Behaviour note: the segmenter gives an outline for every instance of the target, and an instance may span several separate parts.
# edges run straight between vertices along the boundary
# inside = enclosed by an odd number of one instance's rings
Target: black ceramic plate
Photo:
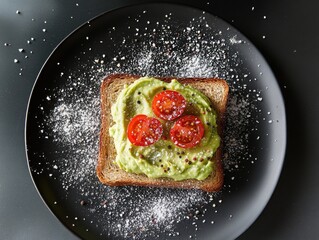
[[[238,31],[222,20],[200,10],[185,6],[168,4],[149,4],[127,7],[108,12],[83,25],[64,40],[51,55],[44,65],[35,84],[29,103],[26,126],[26,146],[31,175],[38,190],[44,201],[57,218],[69,229],[81,238],[90,239],[148,239],[161,238],[186,239],[190,237],[198,239],[234,239],[250,226],[266,205],[276,185],[283,163],[286,141],[286,128],[285,111],[282,96],[273,73],[257,49]],[[125,73],[156,76],[199,77],[217,77],[226,79],[230,86],[230,96],[228,104],[224,137],[224,151],[225,183],[221,193],[209,194],[194,190],[165,189],[132,187],[112,188],[101,184],[94,173],[98,150],[99,132],[99,90],[101,79],[111,73]]]

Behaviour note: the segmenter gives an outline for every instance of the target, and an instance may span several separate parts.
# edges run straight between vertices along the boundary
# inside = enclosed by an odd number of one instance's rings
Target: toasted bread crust
[[[218,191],[222,188],[224,180],[222,162],[222,144],[217,150],[214,156],[215,166],[215,170],[209,177],[204,180],[189,180],[177,181],[167,178],[159,178],[155,179],[139,174],[128,173],[118,167],[113,161],[116,155],[113,139],[109,135],[109,128],[112,124],[111,107],[116,100],[118,94],[122,89],[124,84],[129,84],[140,78],[141,76],[124,74],[115,74],[106,77],[103,81],[100,89],[101,99],[101,125],[99,149],[99,156],[96,170],[99,180],[104,184],[112,186],[122,186],[129,185],[155,187],[187,188],[190,189],[200,189],[209,192]],[[163,81],[169,82],[173,79],[177,79],[181,83],[188,84],[204,93],[210,100],[217,114],[218,134],[222,136],[223,125],[229,89],[225,80],[210,78],[192,78],[156,77]]]

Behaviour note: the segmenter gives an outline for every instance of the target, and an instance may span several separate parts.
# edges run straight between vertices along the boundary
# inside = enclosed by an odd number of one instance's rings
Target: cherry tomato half
[[[179,93],[176,91],[169,90],[165,90],[155,95],[152,102],[152,109],[155,115],[160,118],[166,120],[173,120],[181,116],[183,113],[186,107],[186,101],[184,97]]]
[[[173,143],[179,147],[184,148],[191,148],[197,145],[203,137],[204,133],[204,127],[200,119],[197,117],[193,115],[189,115],[181,117],[177,120],[173,126],[170,131],[170,136]]]
[[[157,141],[161,138],[163,132],[163,128],[161,123],[158,119],[150,117],[148,117],[145,115],[139,114],[141,115],[137,115],[130,120],[127,131],[129,141],[133,144],[137,146],[148,146],[156,142]]]

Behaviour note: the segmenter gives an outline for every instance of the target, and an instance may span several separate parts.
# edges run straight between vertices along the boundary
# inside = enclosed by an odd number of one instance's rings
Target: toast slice
[[[104,184],[112,186],[118,186],[133,185],[138,186],[161,187],[199,189],[209,192],[219,191],[222,187],[224,178],[223,174],[222,159],[222,140],[220,146],[215,153],[213,161],[215,161],[216,167],[212,174],[204,180],[187,180],[177,181],[167,178],[158,178],[156,179],[150,178],[145,175],[129,173],[121,169],[113,162],[117,154],[114,145],[113,138],[109,136],[109,127],[113,125],[111,113],[111,106],[116,100],[118,95],[123,88],[123,84],[129,84],[140,78],[140,76],[123,74],[116,74],[106,77],[103,81],[101,87],[101,125],[99,149],[99,155],[96,169],[98,178]],[[222,138],[223,120],[227,102],[229,88],[225,80],[210,78],[180,78],[167,77],[163,78],[157,78],[163,81],[170,82],[173,78],[183,84],[188,84],[205,94],[210,100],[217,114],[218,133]]]

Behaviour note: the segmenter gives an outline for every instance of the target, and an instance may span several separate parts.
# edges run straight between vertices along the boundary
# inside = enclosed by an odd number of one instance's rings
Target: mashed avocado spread
[[[209,99],[201,92],[188,85],[184,85],[175,80],[167,83],[157,79],[148,77],[143,77],[129,85],[125,85],[118,97],[116,102],[112,105],[111,112],[113,118],[114,124],[109,130],[111,137],[113,137],[117,154],[115,162],[121,169],[131,173],[144,174],[151,178],[157,178],[164,177],[173,179],[177,181],[189,179],[205,180],[214,170],[215,164],[212,160],[215,152],[220,144],[220,138],[217,133],[216,114],[210,103]],[[176,91],[183,95],[187,102],[185,113],[195,115],[200,118],[204,126],[204,135],[199,144],[192,148],[183,149],[176,146],[170,139],[165,137],[173,123],[159,119],[162,122],[164,130],[164,137],[159,140],[155,143],[149,146],[135,146],[128,140],[127,133],[127,127],[131,118],[138,114],[144,114],[150,117],[156,117],[152,110],[152,99],[158,93],[166,89]]]

